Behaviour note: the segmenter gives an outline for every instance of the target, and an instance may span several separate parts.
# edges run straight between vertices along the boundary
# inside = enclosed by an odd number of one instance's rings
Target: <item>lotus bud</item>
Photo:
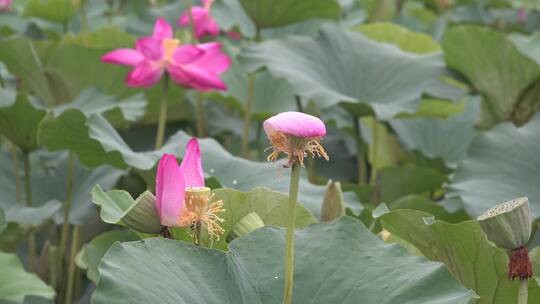
[[[229,236],[230,239],[234,239],[248,234],[253,231],[257,229],[265,226],[264,222],[256,212],[251,212],[245,216],[239,221],[235,224]]]
[[[345,215],[345,209],[343,193],[339,182],[334,182],[331,180],[329,180],[326,186],[326,190],[321,210],[321,221],[330,221]]]
[[[160,218],[155,207],[156,203],[156,197],[150,192],[145,190],[135,201],[135,203],[122,219],[122,222],[131,228],[142,233],[157,234],[161,232],[164,227],[160,224]]]
[[[500,247],[510,251],[510,257],[508,273],[508,278],[511,279],[518,277],[522,279],[530,278],[532,275],[532,266],[528,255],[528,251],[526,245],[530,237],[531,231],[531,222],[528,198],[520,197],[503,203],[487,211],[478,218],[478,222],[486,234],[488,239]]]

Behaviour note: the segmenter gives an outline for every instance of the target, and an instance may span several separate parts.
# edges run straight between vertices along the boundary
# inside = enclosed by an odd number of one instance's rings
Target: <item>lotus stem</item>
[[[371,129],[372,133],[371,143],[372,147],[371,151],[372,161],[372,165],[370,177],[370,185],[374,187],[377,183],[378,171],[378,137],[378,122],[376,118],[377,117],[373,117],[373,124]]]
[[[81,28],[82,32],[89,32],[89,26],[86,8],[87,0],[81,0],[80,8]]]
[[[200,246],[201,245],[201,241],[202,223],[198,221],[195,224],[194,233],[193,237],[194,243],[196,246]]]
[[[358,185],[365,185],[367,177],[366,171],[365,160],[365,155],[363,147],[361,132],[361,125],[358,117],[355,116],[353,119],[354,127],[355,138],[357,153],[357,157],[358,181]]]
[[[528,279],[526,278],[522,279],[519,279],[519,283],[518,298],[517,304],[527,304],[528,298]]]
[[[17,150],[16,146],[11,142],[7,142],[9,143],[9,148],[13,164],[14,175],[15,179],[16,197],[16,203],[19,205],[21,202],[21,181],[19,167],[19,162]]]
[[[61,230],[60,239],[57,257],[57,268],[59,272],[62,272],[65,251],[69,234],[69,219],[70,211],[72,203],[73,191],[74,160],[75,156],[73,152],[69,152],[67,168],[66,193],[66,199],[64,204],[63,213],[63,221]]]
[[[163,82],[163,90],[160,102],[160,106],[158,120],[158,126],[156,136],[155,149],[159,149],[163,145],[167,116],[167,107],[169,88],[169,78],[168,74],[165,74]]]
[[[292,166],[289,195],[288,214],[288,219],[286,231],[286,241],[285,264],[284,287],[283,304],[291,304],[293,296],[294,259],[294,236],[297,200],[299,185],[299,180],[301,167],[300,162],[296,161]]]
[[[28,207],[32,207],[33,202],[32,201],[31,174],[30,164],[29,157],[29,152],[24,152],[24,158],[25,180],[26,201]],[[35,234],[31,233],[28,239],[28,268],[29,272],[34,272],[35,268],[36,252],[36,247]]]
[[[197,92],[196,95],[196,105],[197,127],[197,137],[201,138],[206,136],[206,129],[205,108],[205,103],[203,94],[201,92]]]
[[[71,247],[69,267],[68,274],[66,291],[65,298],[65,303],[73,303],[72,299],[73,297],[75,272],[76,270],[75,263],[75,259],[78,251],[80,239],[80,226],[74,224],[72,234]]]
[[[252,106],[254,95],[254,86],[256,77],[254,73],[249,75],[247,89],[247,96],[244,107],[244,121],[242,141],[242,154],[245,158],[249,158],[249,145],[250,141],[249,141],[251,125],[252,111]]]

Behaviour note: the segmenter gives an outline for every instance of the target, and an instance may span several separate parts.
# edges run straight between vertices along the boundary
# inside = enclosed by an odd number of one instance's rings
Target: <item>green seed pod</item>
[[[155,196],[149,191],[145,191],[135,200],[135,204],[130,208],[122,218],[122,222],[134,230],[145,233],[156,234],[160,232],[163,228],[160,222],[160,218],[157,213]]]
[[[494,243],[499,247],[509,250],[513,250],[526,245],[530,237],[531,231],[531,223],[530,212],[527,197],[520,197],[503,203],[487,211],[477,218],[488,239]]]
[[[343,195],[340,183],[329,180],[326,186],[326,190],[321,210],[321,221],[330,221],[345,215],[345,208]]]
[[[247,234],[257,229],[266,226],[258,214],[253,211],[245,216],[239,221],[235,224],[229,236],[230,240]]]

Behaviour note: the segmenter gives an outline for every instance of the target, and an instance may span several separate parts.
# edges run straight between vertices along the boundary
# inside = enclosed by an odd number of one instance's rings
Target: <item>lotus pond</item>
[[[540,1],[529,0],[0,0],[0,303],[43,304],[179,303],[190,304],[540,304],[540,106]]]

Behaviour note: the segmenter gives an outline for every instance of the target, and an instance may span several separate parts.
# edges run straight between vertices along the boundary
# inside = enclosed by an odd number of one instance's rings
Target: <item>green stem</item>
[[[65,252],[67,246],[67,242],[69,235],[69,219],[70,209],[72,204],[73,190],[74,160],[75,156],[73,152],[69,152],[68,164],[67,167],[66,194],[66,198],[63,210],[63,222],[61,230],[58,252],[57,257],[57,268],[60,274],[61,270],[62,272]]]
[[[355,116],[353,119],[354,125],[355,138],[357,153],[357,158],[358,180],[358,185],[362,185],[366,184],[367,174],[366,175],[365,155],[363,147],[361,132],[361,125],[358,117]]]
[[[191,9],[192,8],[190,0],[184,0],[184,1],[188,15],[188,17],[191,29],[192,37],[192,39],[196,42],[198,42],[198,39],[196,35],[196,30],[193,15]]]
[[[527,304],[528,298],[528,279],[526,278],[524,279],[519,279],[519,283],[518,298],[517,304]]]
[[[25,179],[26,201],[28,207],[32,207],[32,199],[31,178],[30,166],[29,157],[29,153],[24,151],[24,159]],[[31,233],[28,239],[28,268],[30,272],[34,272],[35,268],[36,252],[36,247],[35,234]]]
[[[201,237],[202,227],[201,222],[197,221],[195,225],[194,234],[194,238],[193,238],[195,246],[200,246],[201,244]]]
[[[167,116],[167,107],[169,87],[169,78],[168,74],[165,74],[163,82],[163,90],[160,102],[159,114],[158,119],[158,126],[156,136],[155,149],[159,149],[163,145]]]
[[[250,144],[249,138],[251,126],[251,122],[252,114],[251,112],[254,95],[255,73],[249,75],[248,79],[247,92],[247,96],[244,107],[244,122],[243,129],[242,144],[241,148],[242,150],[242,154],[245,158],[249,158],[249,142]]]
[[[297,198],[299,187],[299,182],[301,166],[298,161],[293,164],[291,175],[289,195],[288,216],[288,221],[286,233],[286,242],[285,265],[284,285],[283,304],[292,304],[293,290],[294,264],[294,236],[296,212]]]
[[[373,124],[371,129],[372,133],[372,138],[371,142],[372,146],[371,152],[372,160],[371,167],[370,182],[371,186],[376,186],[377,183],[378,169],[378,122],[374,116],[373,119]]]
[[[13,162],[14,178],[15,176],[16,203],[19,205],[21,201],[21,183],[19,167],[19,162],[17,150],[15,145],[10,142],[9,143],[9,148],[11,156]]]
[[[206,129],[205,110],[203,94],[201,92],[197,92],[196,97],[196,105],[197,127],[197,137],[201,138],[206,136]]]
[[[74,224],[73,228],[71,244],[70,260],[68,274],[66,291],[65,298],[65,304],[72,303],[74,285],[74,280],[76,267],[75,266],[75,260],[78,250],[80,238],[80,226]]]

